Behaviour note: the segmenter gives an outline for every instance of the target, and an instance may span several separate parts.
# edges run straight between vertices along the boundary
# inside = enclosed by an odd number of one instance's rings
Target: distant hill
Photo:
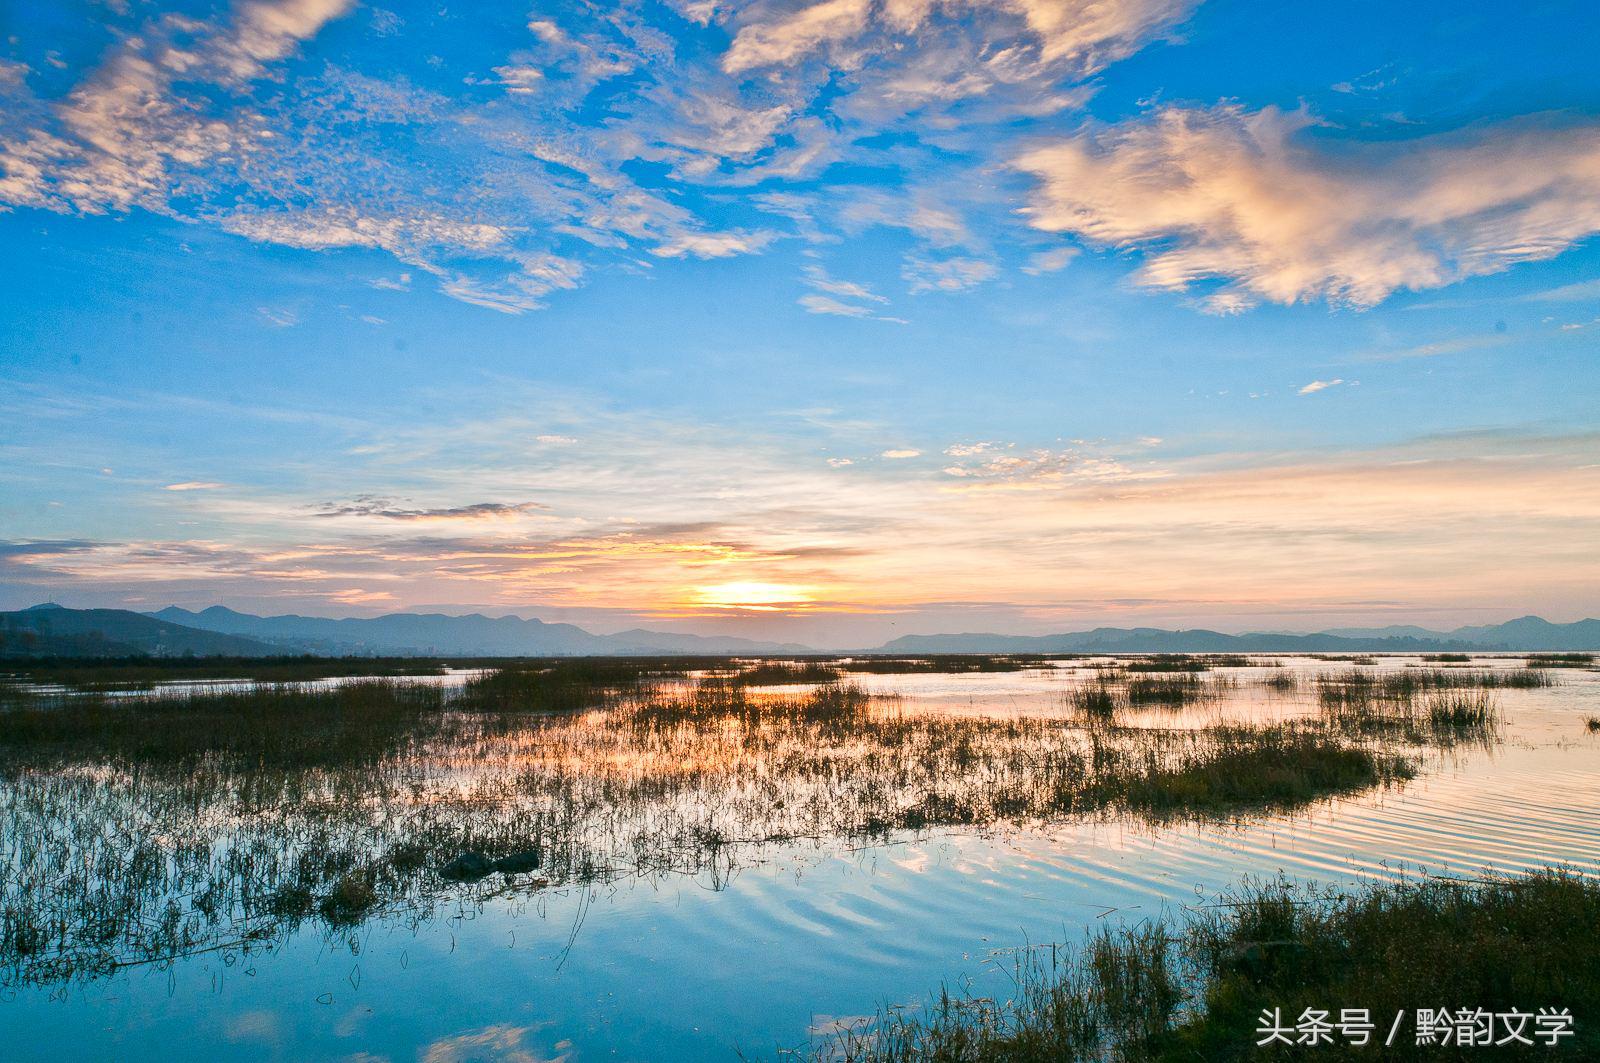
[[[757,653],[798,654],[816,652],[798,644],[771,643],[730,637],[710,637],[634,629],[609,636],[593,634],[573,625],[512,617],[493,618],[477,614],[464,615],[397,613],[371,618],[329,618],[288,615],[262,617],[216,606],[195,612],[172,606],[149,615],[155,618],[217,632],[249,637],[273,644],[277,651],[369,655],[528,656],[697,654],[712,655]]]
[[[117,656],[263,656],[282,651],[258,640],[204,630],[126,610],[106,609],[77,610],[51,606],[39,606],[20,611],[0,612],[0,656],[69,656],[92,657]]]
[[[1512,649],[1558,650],[1577,651],[1600,650],[1600,620],[1588,619],[1566,624],[1555,624],[1536,616],[1526,616],[1501,624],[1482,627],[1463,627],[1453,632],[1452,636],[1477,645],[1502,645]]]
[[[799,643],[775,643],[728,636],[702,636],[690,634],[651,631],[646,629],[630,629],[605,637],[620,644],[637,647],[640,652],[651,653],[723,655],[764,654],[804,655],[818,653],[814,648]]]
[[[1206,652],[1327,653],[1406,653],[1480,650],[1523,651],[1600,650],[1600,621],[1590,619],[1568,624],[1554,624],[1536,617],[1526,617],[1499,625],[1458,629],[1453,632],[1433,632],[1418,628],[1348,629],[1323,633],[1301,634],[1263,632],[1232,635],[1204,629],[1172,630],[1153,628],[1097,628],[1090,631],[1039,636],[1023,636],[977,633],[901,637],[879,647],[873,653],[1049,653],[1090,652],[1121,653]]]
[[[1536,616],[1527,616],[1495,625],[1462,627],[1449,631],[1436,631],[1410,626],[1371,628],[1330,629],[1327,634],[1356,638],[1412,637],[1422,639],[1458,642],[1480,648],[1570,651],[1600,650],[1600,620],[1588,619],[1566,624],[1555,624]]]

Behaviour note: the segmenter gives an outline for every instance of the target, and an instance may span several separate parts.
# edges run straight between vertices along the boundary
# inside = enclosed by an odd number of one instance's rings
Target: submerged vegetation
[[[857,1063],[1084,1061],[1111,1059],[1168,1061],[1294,1058],[1311,1050],[1300,1043],[1259,1046],[1264,1016],[1279,1015],[1296,1041],[1295,1023],[1310,1009],[1339,1024],[1346,1008],[1366,1012],[1368,1044],[1360,1048],[1338,1028],[1313,1052],[1320,1058],[1469,1058],[1477,1049],[1418,1035],[1417,1010],[1474,1008],[1490,1014],[1527,1014],[1523,1032],[1530,1044],[1500,1050],[1543,1058],[1550,1050],[1539,1008],[1573,1018],[1557,1058],[1594,1058],[1600,1051],[1600,1030],[1586,1020],[1600,1001],[1600,880],[1553,868],[1522,876],[1473,880],[1414,878],[1343,891],[1279,881],[1246,881],[1231,894],[1177,922],[1163,919],[1095,930],[1082,947],[1026,950],[1014,964],[1014,989],[1004,1001],[943,992],[921,1010],[890,1009],[817,1045],[816,1059]],[[1391,1045],[1384,1046],[1397,1015],[1401,1026]]]

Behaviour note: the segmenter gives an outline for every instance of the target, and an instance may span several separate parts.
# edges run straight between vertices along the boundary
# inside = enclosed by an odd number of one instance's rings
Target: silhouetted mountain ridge
[[[525,656],[701,654],[802,654],[816,651],[793,643],[775,643],[731,637],[705,636],[633,629],[612,635],[596,635],[574,625],[509,616],[492,618],[481,614],[397,613],[368,618],[331,618],[290,615],[263,617],[215,606],[196,612],[172,606],[150,615],[203,629],[256,638],[296,652],[368,655]]]
[[[283,651],[253,638],[207,630],[127,610],[107,609],[78,610],[46,605],[0,614],[0,656],[62,656],[85,657],[157,656],[263,656]]]

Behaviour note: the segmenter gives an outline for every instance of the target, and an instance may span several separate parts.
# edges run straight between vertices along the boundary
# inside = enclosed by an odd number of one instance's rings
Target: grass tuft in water
[[[764,661],[739,671],[733,678],[734,683],[744,686],[769,686],[834,682],[840,678],[840,671],[835,667],[817,662]]]
[[[1545,654],[1530,656],[1525,663],[1527,668],[1585,668],[1593,666],[1596,660],[1596,655],[1592,653],[1563,653],[1559,654]]]

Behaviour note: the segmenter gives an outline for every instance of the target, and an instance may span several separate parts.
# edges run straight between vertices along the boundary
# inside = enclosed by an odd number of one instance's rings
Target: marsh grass
[[[1445,663],[1470,663],[1472,659],[1470,655],[1462,653],[1437,653],[1435,654],[1422,654],[1422,660],[1426,662]]]
[[[1556,685],[1554,677],[1538,670],[1504,669],[1452,669],[1408,667],[1397,671],[1377,673],[1351,669],[1336,673],[1319,673],[1313,681],[1323,701],[1349,696],[1396,700],[1412,698],[1429,691],[1459,689],[1533,689]]]
[[[840,672],[838,668],[828,664],[812,661],[789,662],[783,661],[763,661],[740,671],[732,678],[732,682],[745,686],[768,686],[833,682],[840,678]]]
[[[449,667],[491,667],[495,662],[459,661],[440,658],[323,657],[297,656],[239,658],[219,656],[162,658],[140,657],[87,660],[76,658],[13,659],[0,662],[0,672],[33,683],[58,685],[79,690],[148,688],[156,684],[186,681],[241,679],[265,683],[283,683],[349,677],[441,676]]]
[[[1206,700],[1212,700],[1222,696],[1236,685],[1233,680],[1225,677],[1215,677],[1204,681],[1193,675],[1182,675],[1155,677],[1138,677],[1128,680],[1125,691],[1127,702],[1133,707],[1159,706],[1169,708],[1179,708]]]
[[[1490,690],[1507,685],[1500,680],[1521,673],[1418,671],[1407,671],[1382,675],[1358,672],[1316,676],[1315,685],[1324,721],[1347,735],[1389,738],[1409,743],[1448,746],[1464,741],[1489,742],[1497,736],[1502,722],[1502,710]]]
[[[1133,659],[1120,662],[1123,669],[1130,672],[1204,672],[1212,666],[1207,660],[1187,655],[1171,654],[1137,659]]]
[[[1026,949],[1011,970],[1012,989],[1004,1001],[942,992],[922,1009],[890,1009],[815,1046],[815,1059],[867,1063],[1136,1060],[1166,1063],[1300,1057],[1309,1051],[1301,1044],[1261,1050],[1255,1044],[1263,1010],[1276,1009],[1291,1022],[1306,1009],[1364,1008],[1380,1023],[1420,1008],[1471,1006],[1493,1012],[1569,1009],[1576,1034],[1554,1053],[1542,1043],[1489,1053],[1532,1058],[1595,1058],[1600,1051],[1600,1029],[1584,1021],[1600,1004],[1600,880],[1554,868],[1521,876],[1474,880],[1414,878],[1340,891],[1281,880],[1249,881],[1181,921],[1163,919],[1093,930],[1081,948]],[[1472,1058],[1478,1050],[1417,1043],[1409,1025],[1390,1048],[1359,1048],[1337,1039],[1316,1049],[1317,1058]]]
[[[1065,696],[1068,707],[1080,717],[1089,720],[1107,720],[1113,717],[1119,708],[1119,697],[1116,689],[1106,676],[1102,675],[1074,687]]]
[[[1119,662],[1125,670],[1132,672],[1201,672],[1219,668],[1282,667],[1282,661],[1269,658],[1257,658],[1242,654],[1214,653],[1210,654],[1162,654],[1126,660]]]
[[[834,839],[873,841],[936,828],[1038,825],[1075,816],[1222,819],[1296,805],[1409,777],[1410,760],[1376,751],[1318,723],[1270,728],[1130,728],[1058,717],[976,718],[907,711],[900,702],[833,681],[800,695],[763,691],[727,675],[690,682],[676,663],[555,661],[503,670],[454,689],[367,679],[324,690],[286,687],[119,699],[90,696],[39,698],[0,711],[0,985],[69,981],[143,963],[165,963],[199,949],[267,947],[308,919],[336,928],[389,913],[414,920],[467,894],[663,875],[694,875],[716,884],[771,843]],[[474,887],[444,881],[440,869],[466,851],[511,868]]]
[[[1592,653],[1563,653],[1559,654],[1545,654],[1530,656],[1526,662],[1526,667],[1531,669],[1544,668],[1585,668],[1593,666],[1596,660],[1596,655]]]
[[[1494,698],[1485,691],[1469,691],[1450,690],[1433,692],[1427,697],[1423,708],[1431,728],[1438,730],[1484,730],[1496,724],[1500,717],[1500,709]]]
[[[1237,682],[1230,677],[1205,678],[1186,672],[1153,675],[1145,674],[1128,675],[1098,666],[1087,680],[1069,689],[1064,696],[1064,703],[1077,717],[1091,721],[1109,719],[1119,711],[1152,708],[1178,709],[1219,699],[1237,688]]]
[[[1015,672],[1051,666],[1052,662],[1076,659],[1082,656],[1076,654],[937,654],[912,657],[859,656],[836,662],[836,666],[843,671],[873,674],[946,674]]]
[[[1294,693],[1300,689],[1300,677],[1292,671],[1283,671],[1267,677],[1261,681],[1261,685],[1272,692],[1281,695]]]

